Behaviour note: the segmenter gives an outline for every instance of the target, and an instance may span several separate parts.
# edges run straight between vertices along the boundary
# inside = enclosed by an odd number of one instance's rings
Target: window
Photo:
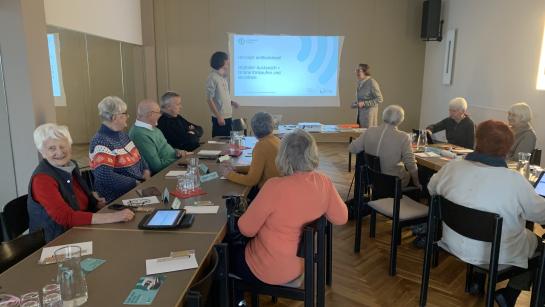
[[[51,33],[46,35],[47,37],[49,54],[51,74],[52,87],[53,97],[54,95],[55,106],[66,106],[66,99],[62,79],[62,73],[60,57],[60,50],[59,33]]]
[[[542,42],[540,60],[539,64],[537,80],[536,89],[539,90],[545,90],[545,27],[544,29],[543,38]]]

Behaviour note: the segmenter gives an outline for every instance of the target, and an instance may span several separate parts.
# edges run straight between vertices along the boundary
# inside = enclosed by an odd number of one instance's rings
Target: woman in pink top
[[[259,281],[270,284],[277,285],[285,284],[298,278],[303,272],[303,259],[296,256],[297,249],[304,225],[317,219],[324,214],[331,223],[338,225],[346,223],[348,218],[347,209],[330,179],[323,174],[315,171],[319,162],[316,142],[310,134],[302,130],[296,130],[282,138],[277,158],[275,162],[282,177],[271,178],[264,185],[250,206],[237,222],[242,234],[251,238],[244,250],[233,251],[234,262],[232,268],[235,274],[248,281]]]

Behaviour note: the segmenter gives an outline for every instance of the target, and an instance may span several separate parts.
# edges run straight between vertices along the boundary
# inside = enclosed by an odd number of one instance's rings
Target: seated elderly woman
[[[531,231],[525,228],[525,220],[541,223],[545,223],[545,200],[535,192],[531,185],[520,173],[507,168],[506,156],[513,144],[514,137],[512,132],[506,124],[500,121],[487,120],[479,125],[476,132],[476,151],[467,155],[465,159],[452,161],[444,166],[431,178],[428,187],[431,194],[440,195],[451,201],[470,208],[499,214],[503,219],[499,263],[524,268],[528,268],[528,260],[534,253],[538,244],[538,237]],[[490,244],[469,239],[453,231],[448,226],[443,225],[442,247],[466,262],[476,265],[488,264]],[[496,291],[496,300],[500,306],[514,306],[517,297],[521,290],[529,290],[532,279],[531,271],[511,278],[506,288]]]
[[[251,165],[247,168],[239,168],[238,170],[240,173],[233,171],[232,168],[223,168],[223,175],[231,181],[250,187],[256,186],[260,189],[269,178],[278,177],[279,173],[275,163],[275,159],[277,155],[280,144],[280,139],[273,135],[274,124],[272,116],[268,113],[264,112],[258,112],[253,117],[251,121],[252,130],[258,140],[253,150]],[[253,197],[258,192],[254,190]]]
[[[103,99],[98,105],[99,114],[103,121],[101,126],[91,141],[90,146],[90,165],[93,170],[96,191],[109,202],[124,194],[133,188],[139,183],[150,177],[150,171],[147,164],[140,154],[136,146],[130,139],[127,133],[123,132],[127,125],[128,114],[127,113],[127,105],[119,97],[109,96]]]
[[[474,145],[475,131],[475,124],[468,116],[466,112],[467,110],[467,101],[463,98],[459,97],[452,99],[449,103],[449,117],[446,118],[435,124],[430,125],[426,128],[429,132],[434,133],[444,130],[446,130],[446,138],[449,143],[458,146],[473,149]]]
[[[523,102],[512,104],[508,112],[508,121],[514,133],[514,143],[509,152],[507,158],[509,160],[518,160],[518,152],[532,153],[535,148],[536,142],[536,134],[530,123],[532,116],[532,112],[528,104]]]
[[[101,208],[106,204],[105,200],[90,190],[81,176],[77,163],[71,159],[71,148],[72,140],[67,127],[50,123],[38,126],[34,132],[34,141],[36,146],[43,158],[35,169],[30,181],[28,198],[29,228],[31,232],[41,229],[45,232],[45,241],[50,241],[69,228],[80,225],[110,223],[132,220],[134,213],[128,209],[112,213],[91,213]]]
[[[296,130],[282,138],[276,163],[282,177],[271,178],[266,182],[257,196],[244,214],[239,218],[238,225],[242,234],[252,238],[245,247],[235,247],[232,256],[234,273],[243,279],[252,282],[260,281],[268,284],[279,285],[287,283],[296,279],[303,273],[302,259],[296,256],[298,244],[304,225],[324,215],[334,224],[345,224],[348,218],[347,208],[330,179],[326,176],[316,171],[319,162],[316,143],[310,134],[302,130]]]
[[[403,186],[407,186],[411,178],[415,186],[420,187],[417,165],[411,145],[411,140],[407,133],[398,130],[398,125],[402,123],[404,119],[404,112],[403,108],[397,105],[390,105],[384,109],[382,116],[383,123],[379,126],[370,128],[365,131],[355,140],[348,147],[349,151],[356,154],[363,151],[369,154],[374,155],[380,158],[380,164],[382,173],[394,176],[398,176],[401,180]]]

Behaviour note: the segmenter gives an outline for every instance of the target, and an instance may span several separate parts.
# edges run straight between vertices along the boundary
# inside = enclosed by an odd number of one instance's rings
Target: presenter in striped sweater
[[[151,174],[146,161],[142,159],[138,150],[127,134],[123,131],[127,126],[127,105],[119,97],[109,96],[103,99],[98,105],[99,114],[103,122],[98,131],[90,142],[90,163],[95,179],[95,189],[109,203],[133,188],[139,183],[149,178]]]

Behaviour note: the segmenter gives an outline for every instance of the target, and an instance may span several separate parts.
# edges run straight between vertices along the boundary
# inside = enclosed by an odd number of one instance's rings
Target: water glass
[[[189,162],[188,166],[194,167],[198,167],[199,165],[199,160],[198,156],[192,156],[189,158]]]
[[[198,189],[200,186],[200,170],[198,166],[192,167],[194,166],[189,166],[188,169],[187,173],[191,175],[192,183],[192,191]]]
[[[86,279],[85,281],[85,276],[80,266],[81,248],[78,246],[66,246],[55,251],[54,254],[58,267],[57,281],[60,285],[61,295],[64,307],[80,306],[86,302],[88,297]]]
[[[43,296],[43,302],[42,306],[45,307],[63,307],[63,303],[61,294],[59,293],[50,293],[48,294]]]
[[[19,306],[20,302],[20,299],[16,296],[8,294],[0,294],[0,307],[12,307]]]
[[[20,301],[21,299],[21,306],[39,306],[40,299],[39,297],[39,293],[35,291],[34,291],[21,295]]]
[[[417,137],[417,143],[416,145],[417,151],[424,151],[427,145],[427,135],[426,130],[420,130]]]

